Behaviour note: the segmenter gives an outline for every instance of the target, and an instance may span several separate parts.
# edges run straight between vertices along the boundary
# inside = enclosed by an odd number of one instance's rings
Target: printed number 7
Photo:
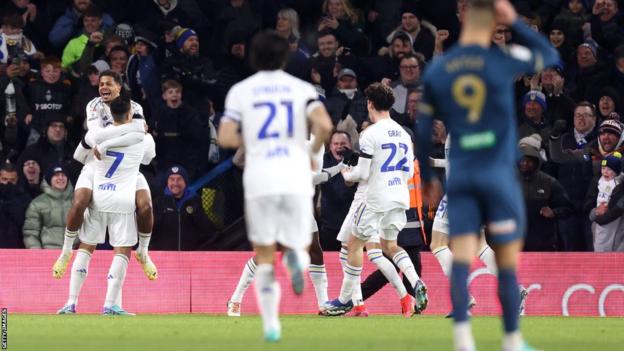
[[[400,159],[394,166],[389,165],[394,159],[396,155],[397,151],[397,145],[392,143],[381,144],[382,149],[390,149],[390,154],[386,160],[381,167],[381,172],[403,171],[407,172],[411,169],[407,166],[403,166],[407,163],[407,159],[405,156]],[[408,146],[402,143],[398,143],[399,148],[403,150],[406,156],[408,151]]]
[[[107,151],[106,154],[108,156],[114,157],[115,159],[111,166],[105,175],[106,178],[111,178],[112,176],[115,172],[122,161],[124,157],[124,153],[112,151]]]
[[[276,131],[272,132],[268,132],[269,127],[275,117],[277,113],[277,106],[272,102],[260,102],[253,105],[254,108],[257,109],[263,107],[269,107],[269,114],[266,119],[258,135],[258,139],[274,138],[278,138],[280,134]],[[292,138],[293,134],[293,101],[281,101],[280,105],[286,107],[287,117],[287,136]]]

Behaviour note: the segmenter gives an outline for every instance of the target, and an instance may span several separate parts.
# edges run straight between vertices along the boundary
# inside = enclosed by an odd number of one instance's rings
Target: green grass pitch
[[[275,344],[265,344],[261,338],[261,323],[258,316],[244,316],[239,318],[211,315],[141,315],[134,317],[112,317],[96,315],[57,316],[53,315],[20,315],[10,314],[8,318],[8,350],[105,350],[110,351],[133,350],[274,350],[316,351],[385,350],[393,351],[414,350],[452,350],[451,321],[440,316],[417,316],[411,319],[405,319],[400,316],[373,316],[366,318],[303,316],[282,316],[282,340]],[[609,318],[522,317],[523,333],[534,347],[550,351],[588,350],[593,351],[624,350],[624,318]],[[499,319],[494,317],[474,317],[473,328],[479,350],[500,350],[501,326]]]

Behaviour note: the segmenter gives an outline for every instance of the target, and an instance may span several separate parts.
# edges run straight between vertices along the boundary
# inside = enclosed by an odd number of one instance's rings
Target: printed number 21
[[[114,157],[115,159],[112,164],[111,166],[105,175],[106,178],[111,178],[112,176],[115,172],[122,161],[124,157],[124,153],[112,151],[107,151],[106,154],[108,156]]]
[[[271,124],[277,113],[277,106],[272,102],[260,102],[253,105],[255,109],[266,107],[269,109],[269,113],[265,121],[262,126],[258,135],[258,139],[274,138],[278,138],[280,134],[278,131],[269,132],[268,130]],[[293,105],[292,101],[281,101],[280,105],[286,107],[287,119],[287,136],[292,138],[293,134]]]
[[[381,144],[382,149],[390,149],[390,155],[382,165],[381,168],[381,172],[404,171],[409,173],[410,168],[404,165],[407,163],[407,159],[405,156],[398,161],[395,165],[389,165],[394,159],[396,155],[397,151],[397,145],[392,143]],[[404,150],[404,155],[407,155],[408,150],[408,146],[402,143],[398,143],[398,148]]]

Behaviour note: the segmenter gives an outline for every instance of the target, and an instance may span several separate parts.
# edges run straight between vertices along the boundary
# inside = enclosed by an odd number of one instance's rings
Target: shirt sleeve
[[[88,103],[86,107],[86,124],[87,130],[93,130],[97,129],[102,128],[102,124],[98,106],[101,100],[99,98],[95,98]]]
[[[239,95],[240,94],[236,86],[232,87],[226,96],[224,113],[222,117],[233,122],[241,123],[242,113],[242,107],[240,101],[244,98]]]

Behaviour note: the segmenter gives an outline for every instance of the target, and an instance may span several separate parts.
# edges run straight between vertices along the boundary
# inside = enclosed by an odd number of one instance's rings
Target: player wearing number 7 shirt
[[[516,171],[518,156],[514,93],[514,78],[520,75],[539,71],[556,63],[559,58],[557,52],[541,34],[533,31],[519,19],[509,0],[469,0],[466,11],[458,44],[428,66],[423,77],[423,98],[419,106],[418,149],[426,198],[441,196],[440,182],[432,179],[428,158],[431,147],[431,127],[433,118],[443,121],[450,135],[452,147],[449,156],[450,171],[447,183],[448,210],[450,243],[453,250],[453,262],[450,275],[454,325],[453,330],[455,351],[472,351],[476,349],[468,317],[469,294],[467,284],[470,265],[478,248],[480,227],[486,224],[488,239],[494,251],[498,270],[498,293],[503,312],[504,335],[502,349],[506,351],[527,351],[533,349],[524,342],[519,327],[519,308],[520,300],[516,272],[519,253],[522,247],[525,228],[525,218],[523,198]],[[511,45],[503,49],[491,44],[491,37],[497,24],[511,28],[515,39],[526,46]]]
[[[330,315],[338,315],[346,313],[353,307],[352,298],[353,291],[359,283],[363,265],[362,258],[364,246],[370,238],[379,235],[383,252],[388,254],[414,287],[415,298],[406,294],[401,300],[404,314],[410,316],[425,309],[427,304],[426,287],[417,274],[409,256],[397,243],[397,236],[407,222],[405,211],[410,208],[410,198],[407,181],[414,175],[414,156],[411,138],[400,125],[390,118],[389,111],[395,101],[392,89],[380,83],[373,83],[365,91],[369,116],[373,124],[362,133],[360,140],[360,151],[357,165],[343,172],[344,180],[351,182],[368,181],[365,198],[353,215],[353,233],[348,242],[348,255],[344,270],[343,281],[339,297],[326,303],[326,313]]]

